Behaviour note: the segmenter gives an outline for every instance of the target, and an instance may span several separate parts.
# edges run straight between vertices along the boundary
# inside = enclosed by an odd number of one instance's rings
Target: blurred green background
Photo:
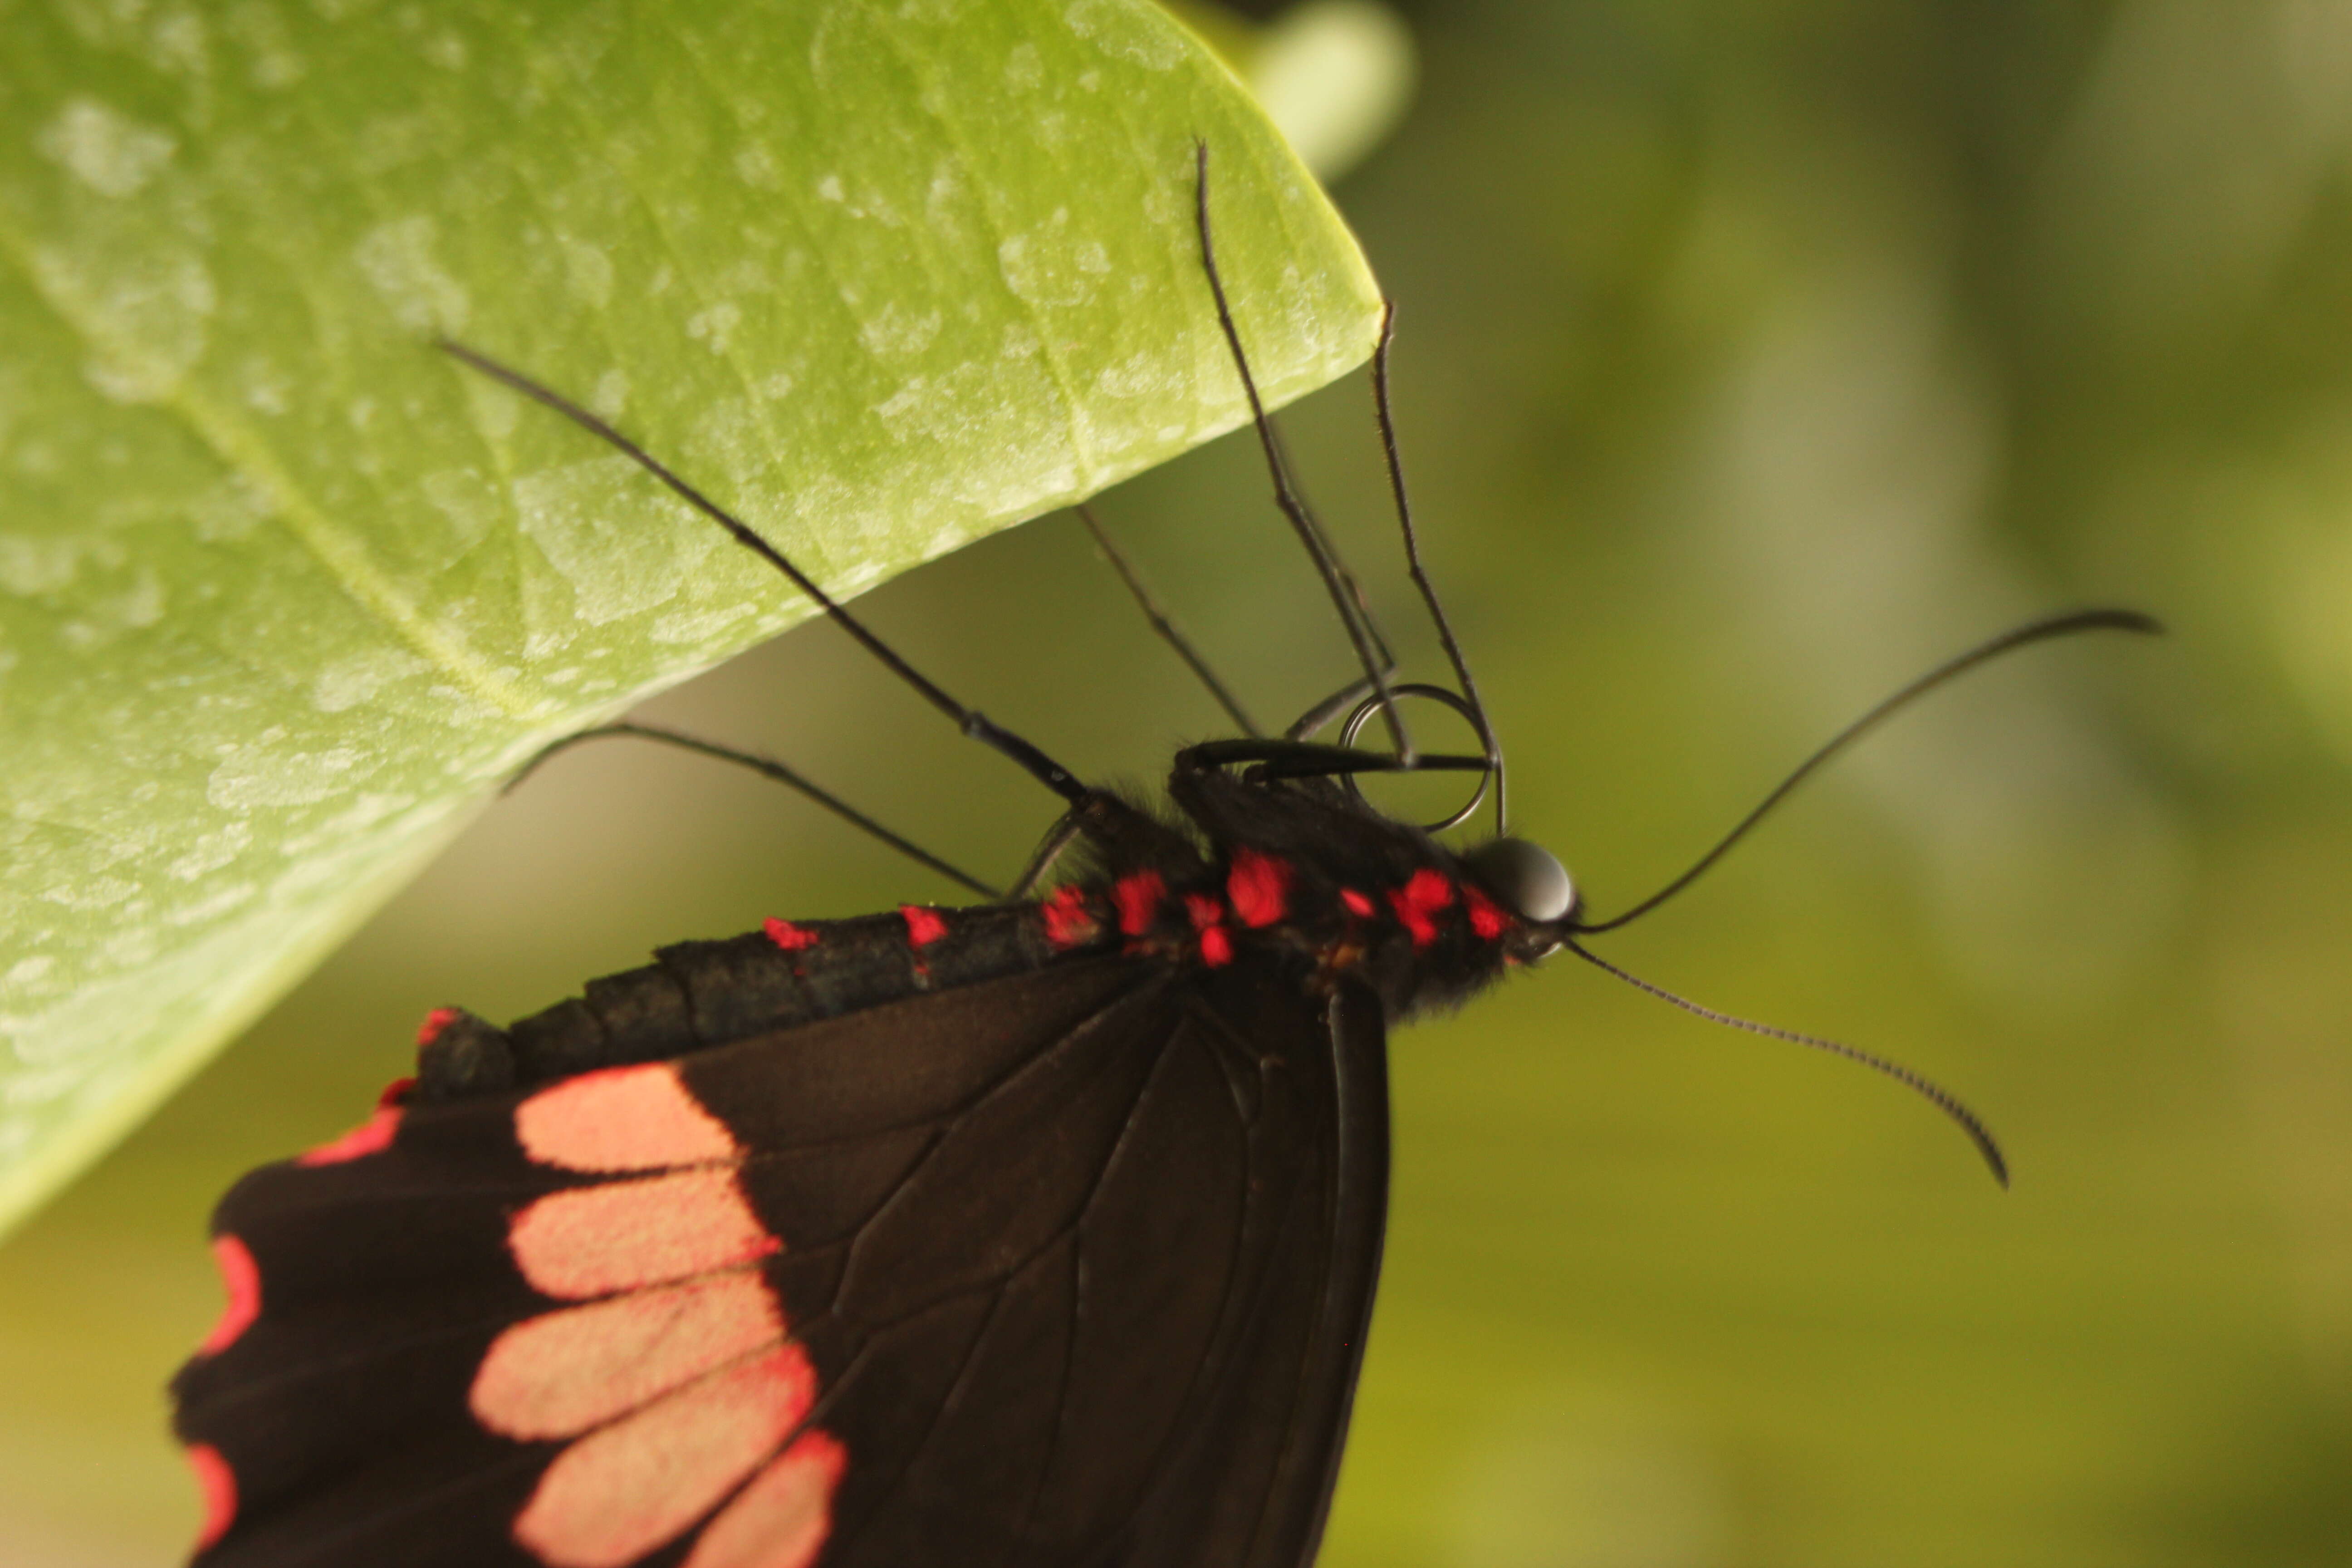
[[[1692,1020],[1566,962],[1394,1041],[1398,1158],[1389,1265],[1328,1568],[1731,1568],[1736,1565],[2319,1563],[2352,1561],[2352,5],[2338,0],[1459,1],[1405,7],[1421,61],[1412,110],[1335,189],[1402,310],[1396,396],[1427,544],[1511,753],[1517,826],[1563,854],[1604,911],[1672,873],[1832,726],[1938,657],[2032,612],[2125,601],[2173,623],[2165,645],[2094,639],[2025,655],[1912,716],[1802,798],[1698,889],[1610,943],[1611,957],[1716,1005],[1883,1049],[1953,1086],[2004,1135],[2018,1181],[2000,1194],[1949,1126],[1872,1075]],[[535,1009],[668,941],[951,893],[766,785],[706,763],[615,745],[575,752],[517,794],[142,1133],[0,1251],[0,1565],[160,1565],[183,1550],[195,1505],[163,1430],[162,1384],[216,1310],[203,1216],[238,1171],[341,1130],[403,1067],[416,1017],[447,1001],[500,1018]],[[1069,518],[995,538],[873,594],[870,619],[961,695],[1095,774],[1150,779],[1216,715],[1136,616]],[[658,718],[782,755],[949,856],[1009,876],[1051,814],[1036,792],[814,626],[656,702]],[[1229,440],[1107,496],[1103,513],[1260,714],[1287,713],[1345,676],[1345,651],[1241,441]],[[1307,479],[1421,666],[1359,376],[1289,420]]]

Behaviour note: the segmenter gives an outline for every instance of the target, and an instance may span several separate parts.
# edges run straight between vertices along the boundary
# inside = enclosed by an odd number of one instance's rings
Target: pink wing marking
[[[814,1429],[805,1432],[729,1502],[703,1531],[683,1568],[809,1568],[830,1533],[832,1498],[848,1461],[845,1449],[830,1434]]]
[[[513,1539],[550,1568],[623,1568],[675,1538],[772,1456],[810,1408],[815,1394],[815,1373],[798,1346],[790,1345],[698,1381],[571,1445],[551,1463],[513,1525]]]
[[[475,1377],[467,1403],[484,1428],[520,1442],[570,1437],[636,1409],[724,1365],[782,1342],[786,1325],[775,1296],[756,1271],[747,1269],[540,1315],[508,1329],[493,1342]]]
[[[730,1168],[694,1171],[562,1191],[539,1198],[510,1218],[508,1247],[525,1279],[542,1293],[562,1300],[587,1300],[739,1267],[781,1251],[781,1240],[767,1231],[751,1208]]]
[[[234,1523],[237,1504],[237,1489],[234,1473],[219,1451],[210,1445],[198,1444],[185,1449],[185,1458],[194,1475],[205,1511],[195,1548],[199,1552],[215,1543]]]
[[[743,1152],[725,1126],[704,1109],[681,1081],[675,1063],[599,1069],[572,1078],[523,1101],[515,1112],[516,1136],[526,1155],[537,1163],[583,1172],[606,1173],[654,1170],[740,1160]]]
[[[212,1250],[228,1299],[218,1320],[198,1348],[199,1355],[215,1355],[238,1339],[259,1316],[261,1306],[261,1283],[257,1265],[247,1245],[234,1234],[225,1234],[213,1238]]]

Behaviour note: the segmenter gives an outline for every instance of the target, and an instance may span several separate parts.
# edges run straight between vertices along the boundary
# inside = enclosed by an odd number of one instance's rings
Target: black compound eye
[[[1522,839],[1503,837],[1480,845],[1463,855],[1462,861],[1485,890],[1508,910],[1528,921],[1547,924],[1566,918],[1577,905],[1577,894],[1570,875],[1559,859],[1542,847]]]

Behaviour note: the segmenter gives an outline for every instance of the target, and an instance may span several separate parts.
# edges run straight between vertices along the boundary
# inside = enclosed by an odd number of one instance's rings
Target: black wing
[[[1315,1004],[1289,979],[1255,963],[1187,973],[1138,960],[1081,959],[520,1093],[406,1109],[389,1138],[252,1174],[221,1205],[215,1233],[251,1265],[247,1307],[178,1378],[179,1425],[220,1505],[201,1568],[528,1565],[569,1568],[1297,1568],[1311,1559],[1328,1505],[1378,1268],[1388,1160],[1383,1037],[1378,1003],[1360,989]]]

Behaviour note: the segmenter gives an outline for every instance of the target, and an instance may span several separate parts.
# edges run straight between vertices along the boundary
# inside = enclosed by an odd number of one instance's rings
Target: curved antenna
[[[1223,683],[1156,601],[1123,552],[1115,545],[1090,506],[1081,502],[1074,508],[1106,559],[1118,574],[1157,634],[1176,652],[1244,735],[1255,737],[1262,733]]]
[[[926,700],[955,721],[963,734],[996,750],[1073,805],[1086,801],[1091,793],[1076,776],[1024,738],[993,724],[976,710],[966,708],[914,668],[761,535],[713,502],[637,445],[593,413],[516,371],[453,340],[440,339],[437,345],[453,357],[494,380],[557,412],[624,454],[698,510],[725,529],[735,541],[777,569],[868,652]]]
[[[555,741],[536,753],[502,788],[501,794],[512,792],[554,756],[583,742],[610,738],[639,738],[739,765],[784,784],[887,847],[991,900],[1002,900],[1003,892],[912,843],[781,763],[658,726],[622,721],[580,731]]]
[[[1498,837],[1507,831],[1507,801],[1503,759],[1469,667],[1423,563],[1408,497],[1390,397],[1389,364],[1396,314],[1394,300],[1385,301],[1381,331],[1372,363],[1372,385],[1377,425],[1411,576],[1423,598],[1459,682],[1468,713],[1490,763],[1495,794],[1495,830]]]
[[[1801,783],[1840,752],[1916,700],[1962,674],[1999,656],[2036,642],[2094,630],[2116,630],[2146,635],[2161,635],[2165,628],[2157,619],[2136,611],[2102,608],[2063,614],[2031,622],[1993,637],[1937,666],[1864,712],[1805,759],[1689,868],[1630,910],[1605,921],[1580,922],[1573,929],[1581,934],[1594,934],[1620,928],[1648,913],[1696,881]]]
[[[1359,613],[1360,596],[1293,486],[1280,445],[1250,369],[1216,263],[1210,219],[1207,142],[1196,142],[1196,217],[1202,263],[1213,295],[1219,323],[1238,372],[1269,468],[1277,506],[1305,545],[1345,626],[1364,674],[1380,698],[1384,721],[1398,757],[1410,763],[1415,752],[1391,694],[1381,663]]]
[[[1872,1069],[1913,1090],[1938,1109],[1966,1133],[2002,1189],[2010,1185],[2008,1167],[2000,1146],[1981,1120],[1957,1098],[1928,1079],[1904,1066],[1835,1041],[1759,1023],[1708,1008],[1640,978],[1594,954],[1571,940],[1562,943],[1579,957],[1632,986],[1710,1022],[1821,1050]]]

